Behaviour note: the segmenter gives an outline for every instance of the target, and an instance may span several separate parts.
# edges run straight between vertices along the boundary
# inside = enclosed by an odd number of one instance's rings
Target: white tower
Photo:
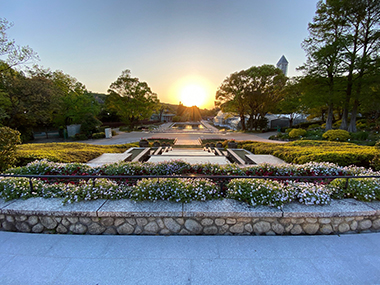
[[[276,66],[277,66],[277,68],[281,69],[285,76],[287,76],[288,62],[284,55],[283,55],[278,62]]]

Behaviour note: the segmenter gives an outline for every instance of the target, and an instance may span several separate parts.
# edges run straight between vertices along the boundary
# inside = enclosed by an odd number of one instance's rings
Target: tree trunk
[[[325,131],[331,130],[332,129],[333,117],[333,103],[330,103],[328,106],[328,113],[326,123]]]
[[[242,131],[245,131],[246,129],[245,121],[245,117],[243,113],[243,116],[241,113],[240,118],[240,120],[242,128]]]
[[[357,132],[356,123],[357,112],[359,104],[359,101],[357,100],[355,100],[354,103],[351,115],[350,125],[349,126],[348,131],[353,133],[356,132]]]

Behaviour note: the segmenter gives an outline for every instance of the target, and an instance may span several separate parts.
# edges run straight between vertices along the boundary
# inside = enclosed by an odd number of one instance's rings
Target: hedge
[[[271,143],[249,142],[246,141],[239,144],[241,147],[255,154],[271,154],[289,163],[301,164],[312,161],[317,162],[329,162],[337,164],[341,166],[346,166],[351,165],[362,166],[367,168],[372,167],[377,170],[380,169],[379,161],[375,159],[376,155],[379,155],[379,149],[372,146],[360,146],[355,144],[339,142],[317,141],[312,141],[304,140],[302,141],[297,141],[281,144]]]
[[[23,144],[18,147],[16,157],[18,166],[23,166],[32,161],[44,159],[55,162],[69,163],[76,162],[87,162],[99,156],[104,153],[121,153],[129,149],[129,148],[138,146],[138,144],[134,144],[112,145],[108,146],[104,145],[95,145],[83,143],[44,143],[42,144]]]

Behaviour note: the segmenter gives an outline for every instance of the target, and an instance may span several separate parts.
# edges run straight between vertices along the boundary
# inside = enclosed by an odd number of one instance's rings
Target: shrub
[[[285,203],[292,201],[294,197],[292,191],[287,191],[280,182],[268,180],[258,179],[233,179],[227,186],[227,198],[236,199],[234,200],[242,201],[254,206],[260,205],[264,205],[276,207],[281,209]]]
[[[361,179],[349,179],[347,183],[346,179],[336,179],[330,183],[331,185],[336,187],[336,189],[340,189],[334,193],[334,197],[341,198],[353,198],[357,200],[369,202],[375,200],[380,200],[380,183],[379,179],[367,178],[363,178]],[[347,184],[347,189],[345,188]]]
[[[93,133],[92,136],[93,139],[98,139],[105,138],[105,133],[104,132],[101,132],[97,133]]]
[[[358,140],[363,141],[368,139],[369,135],[369,133],[364,131],[358,131],[360,132],[352,133],[350,134],[350,138],[353,140]]]
[[[330,130],[326,132],[322,135],[323,138],[328,140],[331,141],[347,141],[350,137],[350,135],[348,131],[342,130]]]
[[[125,151],[132,147],[137,146],[137,143],[118,145],[95,145],[75,142],[77,143],[55,143],[33,144],[23,144],[18,147],[17,154],[17,165],[22,166],[36,160],[47,159],[51,161],[67,163],[74,162],[86,162],[99,156],[104,153],[120,153]]]
[[[321,125],[317,124],[312,124],[308,126],[307,129],[310,130],[321,128]]]
[[[81,127],[80,131],[87,136],[91,136],[92,133],[96,132],[98,127],[102,125],[102,122],[96,118],[91,114],[86,114],[82,122],[81,123]]]
[[[302,129],[294,129],[289,132],[289,137],[293,139],[298,138],[299,138],[306,135],[306,130]]]
[[[22,134],[16,130],[14,130],[8,127],[0,127],[0,171],[4,170],[14,165],[15,164],[17,160],[16,156],[17,144],[21,143],[20,135]]]
[[[171,179],[167,178],[161,179],[143,179],[137,183],[137,185],[133,187],[130,198],[139,201],[145,201],[143,200],[153,201],[162,200],[178,202],[188,202],[196,200],[203,201],[212,199],[216,197],[219,197],[217,185],[207,179],[185,179],[175,178]]]
[[[87,140],[88,138],[86,134],[81,133],[77,134],[79,133],[75,134],[74,139],[77,140]]]

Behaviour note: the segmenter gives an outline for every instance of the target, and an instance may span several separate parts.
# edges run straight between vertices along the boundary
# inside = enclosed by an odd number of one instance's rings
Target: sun
[[[198,84],[188,84],[183,87],[180,91],[180,99],[183,104],[184,105],[189,107],[194,106],[198,106],[198,107],[203,105],[205,101],[207,96],[207,92],[205,88],[202,86]]]

